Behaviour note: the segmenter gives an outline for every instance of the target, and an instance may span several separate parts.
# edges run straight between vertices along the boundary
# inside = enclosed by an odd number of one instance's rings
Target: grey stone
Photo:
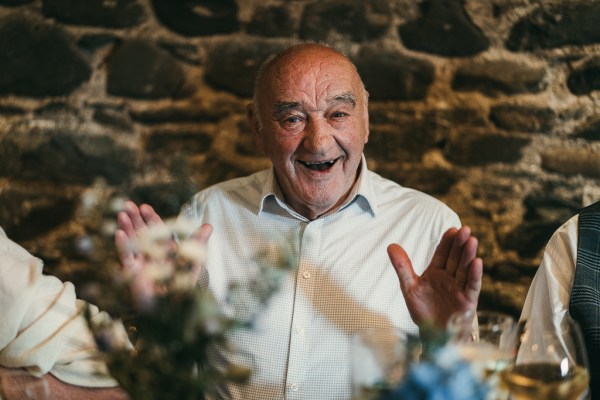
[[[369,141],[365,149],[365,155],[385,161],[416,161],[420,160],[425,151],[434,146],[436,139],[436,130],[426,129],[424,124],[420,122],[413,122],[412,124],[395,127],[396,126],[372,126],[370,130]]]
[[[595,57],[588,61],[581,67],[571,72],[568,77],[567,84],[569,89],[573,94],[580,95],[586,95],[596,90],[600,90],[600,57]]]
[[[389,163],[384,163],[377,168],[376,172],[387,178],[404,186],[421,191],[434,196],[441,196],[446,195],[456,182],[460,179],[460,175],[455,171],[438,167],[425,167],[421,165],[409,165],[403,164],[401,168]]]
[[[140,23],[145,19],[145,15],[143,7],[135,0],[87,0],[83,1],[75,0],[43,0],[43,5],[42,10],[45,15],[65,23],[79,25],[95,26],[113,28],[123,28],[135,26]]]
[[[100,124],[105,126],[110,129],[114,129],[117,131],[128,132],[132,132],[134,129],[133,123],[127,114],[122,110],[116,110],[104,107],[100,107],[95,109],[93,115],[93,120]]]
[[[445,156],[450,160],[462,165],[469,165],[474,166],[495,163],[505,163],[509,164],[514,163],[520,160],[522,156],[522,149],[530,143],[530,139],[516,136],[510,136],[497,133],[489,133],[483,134],[466,131],[459,136],[450,141],[444,152]]]
[[[61,29],[37,17],[16,13],[0,19],[0,66],[0,94],[13,94],[25,96],[56,96],[68,94],[89,78],[91,71],[90,65],[77,48],[70,36]]]
[[[582,207],[580,194],[572,187],[550,180],[542,181],[540,185],[531,190],[522,201],[523,208],[522,221],[512,230],[501,230],[497,232],[500,245],[506,250],[514,250],[523,258],[528,258],[540,255],[546,244],[555,230],[576,213]]]
[[[404,45],[409,49],[451,57],[472,56],[489,48],[490,42],[480,29],[474,25],[465,10],[463,0],[426,0],[421,3],[421,18],[405,23],[399,27],[398,31]]]
[[[18,242],[38,237],[47,233],[73,219],[76,203],[73,198],[69,196],[62,191],[50,190],[46,187],[42,186],[35,189],[9,189],[0,191],[0,225],[11,239]],[[29,207],[22,207],[26,203]]]
[[[173,181],[169,182],[150,184],[136,187],[131,193],[131,200],[139,204],[150,204],[158,214],[165,218],[176,217],[178,214],[182,205],[189,200],[191,196],[199,190],[194,183],[189,180],[183,183]]]
[[[505,44],[506,48],[512,51],[529,51],[539,49],[556,48],[568,45],[588,45],[600,42],[600,31],[598,27],[600,23],[600,3],[593,1],[588,2],[584,1],[565,1],[555,5],[541,6],[515,24],[512,28]]]
[[[81,36],[77,43],[79,47],[92,51],[103,46],[110,45],[121,42],[120,38],[116,35],[108,33],[88,33]]]
[[[220,43],[211,49],[207,58],[207,62],[205,74],[206,82],[215,88],[225,90],[245,98],[250,98],[253,93],[254,80],[258,70],[263,61],[271,55],[275,54],[287,47],[286,43],[260,40],[248,40],[241,42],[237,40],[233,40]]]
[[[45,127],[16,126],[13,130],[13,135],[0,139],[0,175],[27,181],[52,182],[64,184],[90,184],[98,177],[104,178],[108,183],[115,184],[125,182],[133,172],[137,158],[131,149],[118,145],[111,136],[85,135],[85,129],[80,127],[59,126]]]
[[[152,0],[152,4],[156,15],[160,22],[173,31],[186,36],[204,36],[231,33],[239,30],[239,23],[237,18],[238,8],[237,4],[235,0],[191,0],[183,1],[161,0]]]
[[[600,117],[596,117],[595,119],[589,122],[583,127],[574,134],[574,136],[583,139],[590,141],[600,141]]]
[[[268,37],[283,37],[292,36],[296,28],[296,23],[288,7],[274,5],[276,6],[260,6],[255,9],[253,16],[251,20],[246,27],[246,31],[250,34]]]
[[[180,42],[164,41],[160,41],[159,45],[166,50],[175,58],[189,64],[196,65],[202,65],[202,59],[201,52],[197,46],[193,44],[188,44]]]
[[[107,92],[112,95],[146,99],[171,98],[182,97],[186,77],[180,64],[169,55],[166,51],[147,41],[141,40],[131,40],[125,42],[115,50],[109,62],[107,78]]]
[[[428,90],[434,79],[434,67],[429,61],[408,57],[399,53],[388,50],[381,50],[371,46],[364,46],[356,57],[355,63],[369,93],[371,100],[422,100],[428,95]]]
[[[151,130],[146,136],[145,147],[148,152],[158,152],[164,154],[185,154],[204,153],[208,151],[212,144],[213,140],[212,136],[213,132],[207,129],[202,129],[202,126],[195,126],[193,130],[190,126],[188,129],[181,127],[174,127],[170,129],[166,128],[156,128]]]
[[[553,109],[546,107],[525,106],[508,104],[501,104],[493,107],[490,112],[490,120],[498,127],[502,129],[529,132],[547,132],[551,130],[557,122],[557,117],[556,113]]]
[[[462,106],[456,106],[458,107],[447,109],[433,109],[425,111],[423,119],[428,122],[429,125],[434,125],[440,129],[446,129],[452,126],[485,126],[487,122],[486,116],[482,114],[481,110]]]
[[[0,105],[0,115],[9,116],[18,115],[22,115],[24,114],[28,111],[22,107],[21,107],[14,105]]]
[[[133,120],[146,124],[157,124],[169,122],[215,122],[222,118],[232,111],[231,107],[201,107],[194,104],[184,106],[148,107],[135,107],[130,110],[130,114]],[[235,110],[239,112],[242,110]]]
[[[360,0],[332,0],[324,2],[315,2],[307,5],[301,20],[300,35],[301,39],[316,41],[328,41],[332,31],[353,41],[363,41],[377,39],[385,34],[391,24],[391,11],[388,2],[383,0],[372,0],[367,2]]]
[[[460,91],[478,91],[492,97],[502,94],[537,93],[543,91],[547,86],[546,77],[547,71],[544,66],[531,66],[505,60],[488,61],[473,62],[460,66],[454,76],[451,85],[453,90]]]
[[[580,175],[595,178],[600,178],[600,151],[586,148],[570,148],[558,147],[556,148],[549,148],[543,151],[541,155],[542,159],[542,167],[549,171],[557,172],[566,175]]]
[[[0,0],[0,5],[11,6],[15,6],[27,4],[31,3],[35,0]]]

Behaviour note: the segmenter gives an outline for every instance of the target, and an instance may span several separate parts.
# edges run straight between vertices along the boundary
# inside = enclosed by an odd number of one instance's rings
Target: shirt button
[[[305,279],[309,279],[311,277],[311,273],[308,271],[304,271],[302,275]]]
[[[289,389],[290,391],[297,392],[298,390],[298,385],[299,384],[293,383],[289,385]]]
[[[304,333],[304,329],[300,327],[296,327],[295,329],[295,333],[299,335],[302,335]]]

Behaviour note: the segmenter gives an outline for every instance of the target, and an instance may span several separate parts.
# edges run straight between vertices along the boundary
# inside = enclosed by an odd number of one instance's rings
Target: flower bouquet
[[[206,255],[205,248],[190,236],[194,227],[174,221],[168,221],[163,225],[154,226],[142,233],[133,250],[144,258],[144,268],[134,274],[125,272],[117,266],[99,268],[100,273],[87,279],[88,283],[83,286],[82,294],[88,302],[109,314],[111,318],[98,318],[88,312],[88,322],[97,343],[100,357],[104,360],[111,375],[133,400],[227,398],[227,384],[245,382],[253,372],[248,365],[224,363],[225,355],[237,351],[227,340],[228,334],[237,329],[252,329],[252,316],[246,311],[251,309],[258,313],[277,289],[282,278],[295,264],[287,252],[274,245],[269,247],[269,254],[259,255],[259,272],[249,281],[230,286],[230,294],[233,298],[239,290],[252,292],[252,305],[241,311],[224,310],[208,289],[197,283]],[[110,200],[102,203],[115,205]],[[176,242],[173,237],[182,238]]]

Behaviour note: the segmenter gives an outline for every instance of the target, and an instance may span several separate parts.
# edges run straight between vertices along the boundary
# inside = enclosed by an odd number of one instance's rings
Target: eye
[[[336,111],[331,114],[331,118],[338,119],[343,118],[347,116],[348,116],[348,114],[342,111]]]
[[[301,122],[301,118],[297,116],[290,116],[286,118],[283,121],[284,124],[293,124]]]

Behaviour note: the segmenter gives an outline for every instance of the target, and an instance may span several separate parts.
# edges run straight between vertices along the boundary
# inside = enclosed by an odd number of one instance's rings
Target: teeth
[[[323,162],[313,162],[315,163],[309,162],[305,162],[305,164],[310,165],[328,164],[333,164],[333,161],[327,161]]]
[[[308,162],[302,161],[303,164],[309,168],[315,170],[323,171],[329,169],[335,162],[335,160],[331,161],[317,162]]]

